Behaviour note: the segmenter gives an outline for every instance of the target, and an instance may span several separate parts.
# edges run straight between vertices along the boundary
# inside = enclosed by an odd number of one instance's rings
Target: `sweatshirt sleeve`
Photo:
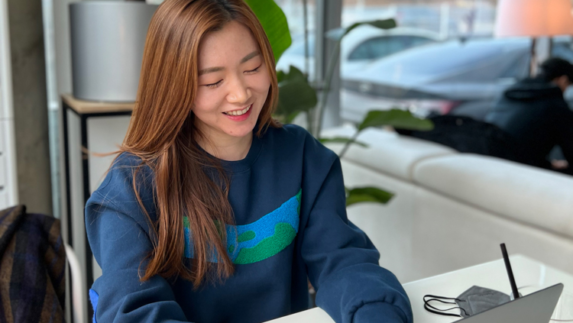
[[[146,219],[135,198],[129,177],[129,168],[117,168],[110,171],[101,187],[91,196],[86,206],[86,228],[88,239],[94,255],[103,272],[102,276],[95,281],[89,294],[94,310],[94,322],[134,323],[138,322],[187,322],[185,315],[176,301],[171,287],[163,277],[155,276],[146,282],[140,282],[139,276],[143,273],[146,264],[145,260],[152,248],[152,244],[146,229]]]
[[[414,321],[408,296],[395,276],[389,271],[379,266],[379,253],[367,236],[347,219],[344,187],[340,160],[334,155],[331,159],[330,165],[326,165],[328,172],[319,188],[310,211],[309,219],[306,225],[302,246],[302,256],[306,264],[310,281],[317,290],[316,304],[327,312],[336,322],[349,323],[383,322],[388,323],[409,323]],[[316,166],[315,172],[319,172],[320,166]]]

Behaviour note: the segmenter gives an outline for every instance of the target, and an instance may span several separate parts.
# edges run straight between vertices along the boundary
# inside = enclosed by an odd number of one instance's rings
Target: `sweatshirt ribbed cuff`
[[[394,306],[390,304],[379,302],[365,304],[355,312],[352,323],[370,323],[374,322],[387,323],[407,323],[407,319],[398,307]]]

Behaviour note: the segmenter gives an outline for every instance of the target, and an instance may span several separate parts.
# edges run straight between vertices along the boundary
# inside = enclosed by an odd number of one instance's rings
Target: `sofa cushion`
[[[446,196],[496,214],[567,236],[573,237],[573,177],[568,176],[499,159],[469,154],[459,154],[427,159],[419,162],[413,171],[414,181],[421,186],[440,193]]]
[[[427,158],[457,154],[453,149],[430,142],[420,140],[399,135],[393,132],[383,130],[374,128],[368,128],[359,135],[358,141],[367,144],[367,148],[356,145],[352,145],[343,157],[344,159],[377,172],[381,172],[406,181],[412,181],[412,170],[415,164]],[[326,138],[339,137],[351,137],[355,133],[355,129],[350,127],[341,127],[322,132],[322,137]],[[325,145],[339,154],[344,144],[329,143]]]

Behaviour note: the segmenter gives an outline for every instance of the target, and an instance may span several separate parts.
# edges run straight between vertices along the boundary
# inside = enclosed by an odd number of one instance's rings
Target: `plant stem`
[[[345,145],[339,155],[339,157],[341,160],[349,148],[351,144],[355,142],[356,141],[358,136],[361,131],[357,130],[355,134],[353,136]]]
[[[303,16],[304,22],[303,20],[304,26],[304,47],[305,67],[305,71],[307,78],[308,76],[310,71],[309,70],[309,54],[308,33],[308,15],[307,0],[303,0]]]
[[[321,95],[322,97],[319,103],[317,114],[317,118],[315,130],[316,130],[315,137],[319,138],[320,134],[324,113],[328,97],[328,93],[330,92],[330,87],[337,61],[338,61],[341,42],[341,40],[337,40],[330,58],[326,75],[324,81],[324,86]]]

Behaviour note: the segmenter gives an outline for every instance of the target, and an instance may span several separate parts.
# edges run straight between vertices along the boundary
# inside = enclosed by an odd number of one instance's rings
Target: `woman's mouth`
[[[240,116],[246,114],[252,108],[252,104],[247,107],[241,110],[236,110],[232,111],[224,112],[223,113],[230,116]]]
[[[237,122],[244,121],[249,117],[252,111],[253,104],[252,104],[247,107],[240,110],[236,110],[224,112],[222,113],[225,115],[230,119]]]

